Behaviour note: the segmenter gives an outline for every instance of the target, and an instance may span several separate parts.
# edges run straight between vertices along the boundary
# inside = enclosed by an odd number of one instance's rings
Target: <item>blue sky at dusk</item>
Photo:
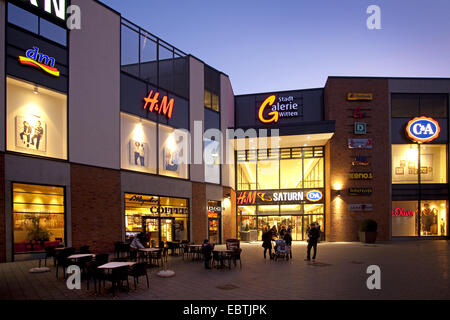
[[[327,76],[337,75],[348,76],[450,77],[450,0],[444,0],[294,0],[225,0],[221,1],[213,0],[101,0],[107,5],[120,12],[126,18],[163,39],[183,51],[193,55],[215,68],[230,76],[235,94],[321,87],[325,85]],[[368,30],[366,26],[367,8],[370,4],[380,5],[382,30]]]

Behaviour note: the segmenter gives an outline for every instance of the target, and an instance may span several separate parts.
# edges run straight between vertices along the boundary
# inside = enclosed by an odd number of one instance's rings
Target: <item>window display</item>
[[[392,176],[393,184],[417,184],[419,181],[419,150],[420,152],[420,182],[423,184],[430,184],[447,183],[447,149],[446,145],[434,145],[430,144],[424,145],[411,144],[407,145],[392,145]]]
[[[189,145],[188,142],[188,134],[183,130],[176,130],[170,127],[162,125],[159,125],[159,161],[160,165],[159,170],[159,174],[161,175],[186,179],[188,178],[188,173],[187,169]]]
[[[45,247],[53,246],[55,247],[64,243],[65,235],[65,205],[64,188],[22,184],[13,183],[13,223],[14,253],[39,252],[44,251]]]
[[[205,182],[220,184],[221,178],[220,180],[220,175],[221,171],[220,168],[220,142],[208,139],[204,139],[204,149],[205,171]]]
[[[66,95],[34,85],[8,77],[7,80],[7,147],[9,151],[19,152],[29,154],[54,158],[67,159],[67,100]]]
[[[420,213],[421,217],[421,236],[447,236],[447,205],[446,201],[423,201],[421,205],[421,209]]]
[[[121,165],[123,169],[143,172],[155,174],[157,173],[157,164],[156,151],[157,147],[156,128],[156,123],[123,113],[121,113]]]

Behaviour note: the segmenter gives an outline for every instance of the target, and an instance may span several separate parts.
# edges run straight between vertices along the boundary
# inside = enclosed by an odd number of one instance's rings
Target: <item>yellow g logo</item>
[[[264,116],[264,111],[267,106],[269,106],[269,107],[273,105],[276,99],[276,97],[277,96],[273,95],[269,97],[264,101],[259,110],[259,118],[261,122],[266,123],[278,122],[279,118],[279,114],[278,111],[273,111],[268,114],[270,116],[272,116],[273,117],[269,119],[265,119]]]

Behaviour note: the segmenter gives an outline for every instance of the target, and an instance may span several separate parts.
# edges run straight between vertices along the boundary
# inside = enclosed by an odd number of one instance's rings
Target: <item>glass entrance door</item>
[[[174,219],[161,218],[161,241],[165,242],[169,241],[169,242],[173,241],[173,231]]]
[[[146,245],[152,247],[157,247],[159,244],[159,219],[157,218],[144,218],[143,221],[143,230],[145,230],[148,242]]]
[[[219,244],[221,243],[220,230],[220,223],[219,219],[208,219],[209,231],[209,242],[213,244]]]

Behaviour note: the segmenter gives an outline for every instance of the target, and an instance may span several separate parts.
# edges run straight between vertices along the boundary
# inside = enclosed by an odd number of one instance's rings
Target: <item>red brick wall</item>
[[[206,195],[206,184],[202,183],[192,182],[192,228],[191,241],[197,243],[203,243],[204,240],[207,239],[207,212],[206,208],[207,204]]]
[[[390,240],[390,209],[391,205],[390,192],[391,188],[390,173],[390,124],[388,83],[387,79],[361,78],[329,78],[325,90],[325,116],[327,120],[336,120],[336,132],[329,145],[328,154],[330,162],[327,174],[331,188],[327,216],[329,227],[327,231],[328,235],[327,241],[357,241],[360,222],[368,217],[378,221],[379,240]],[[373,138],[373,149],[356,150],[348,148],[348,138]],[[374,101],[364,102],[352,102],[347,100],[347,93],[374,93]],[[370,196],[349,196],[348,191],[349,187],[372,187],[374,193]],[[374,177],[372,181],[349,180],[349,172],[373,172]],[[348,207],[350,203],[357,204],[373,203],[373,211],[367,212],[349,212]],[[358,154],[369,156],[370,166],[366,167],[361,166],[352,167],[352,158]],[[367,135],[354,135],[354,122],[367,122]],[[362,107],[369,117],[359,120],[353,119],[353,110],[357,107]],[[342,197],[336,197],[336,184],[342,184]]]
[[[4,154],[0,152],[0,237],[1,235],[0,244],[0,263],[6,262],[6,236],[5,213],[5,175],[4,158]]]
[[[236,193],[233,189],[228,187],[223,187],[223,198],[226,199],[228,195],[231,195],[230,204],[229,202],[229,207],[226,207],[226,211],[223,217],[223,230],[224,234],[223,237],[223,241],[227,241],[225,240],[234,238],[233,239],[237,237],[236,226]]]
[[[89,245],[94,252],[114,252],[114,242],[122,239],[121,193],[120,172],[116,170],[106,169],[81,165],[71,164],[71,196],[72,234],[73,246],[77,248],[83,245]]]

